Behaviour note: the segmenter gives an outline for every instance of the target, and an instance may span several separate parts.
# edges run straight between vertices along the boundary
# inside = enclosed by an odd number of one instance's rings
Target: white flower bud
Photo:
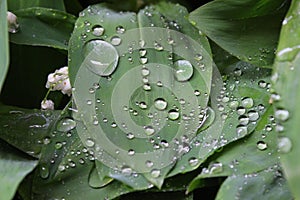
[[[18,31],[19,25],[17,21],[17,16],[11,12],[8,11],[7,14],[8,30],[11,33],[16,33]]]
[[[51,100],[43,100],[41,103],[41,109],[46,110],[54,110],[54,102]]]
[[[48,75],[48,79],[46,84],[46,88],[49,88],[54,91],[57,90],[62,90],[60,91],[64,94],[67,94],[69,97],[71,94],[72,90],[70,82],[68,75],[68,67],[63,67],[61,68],[55,71],[55,72]]]

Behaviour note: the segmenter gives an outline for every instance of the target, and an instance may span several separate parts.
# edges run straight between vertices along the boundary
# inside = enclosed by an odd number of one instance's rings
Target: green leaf
[[[45,111],[24,109],[8,106],[0,105],[0,132],[1,130],[0,138],[4,140],[15,147],[30,155],[35,157],[39,157],[42,148],[47,141],[51,132],[51,128],[54,124],[60,114],[60,111]]]
[[[154,200],[152,199],[159,200],[193,200],[193,194],[187,195],[183,192],[182,191],[180,191],[175,192],[137,192],[121,196],[120,199],[121,200],[141,200],[139,199],[148,200]]]
[[[10,35],[10,41],[14,43],[38,46],[44,46],[67,50],[68,46],[68,42],[71,35],[76,18],[72,15],[66,13],[62,11],[46,8],[42,8],[36,7],[32,8],[22,9],[15,12],[16,16],[18,17],[18,21],[20,25],[18,32]]]
[[[210,156],[220,148],[228,144],[246,136],[251,133],[258,126],[257,121],[261,119],[268,106],[270,95],[268,91],[268,78],[270,75],[270,69],[262,69],[248,63],[240,61],[231,65],[224,67],[224,81],[223,88],[213,87],[212,90],[211,97],[212,107],[215,112],[215,120],[211,126],[198,134],[196,138],[193,139],[191,148],[189,153],[183,156],[173,169],[168,176],[172,176],[178,173],[185,173],[193,170],[197,168]],[[220,85],[218,82],[220,78],[218,75],[213,78],[213,85]]]
[[[278,200],[286,199],[284,200],[295,199],[291,195],[287,186],[286,181],[283,177],[278,166],[273,167],[257,173],[242,175],[237,175],[231,176],[225,180],[220,189],[215,200],[232,199],[258,199],[267,200],[271,199]]]
[[[241,60],[249,62],[259,66],[268,66],[273,63],[274,55],[274,51],[277,45],[281,24],[283,18],[287,8],[286,4],[288,4],[286,0],[272,1],[274,0],[245,0],[241,1],[237,0],[217,0],[208,3],[192,12],[189,17],[190,21],[200,30],[221,47]]]
[[[8,200],[13,199],[15,193],[19,185],[23,178],[35,168],[37,164],[37,161],[30,158],[14,148],[1,140],[0,141],[0,196],[1,200]]]
[[[280,98],[275,98],[276,104],[275,116],[278,116],[278,127],[284,127],[284,131],[279,133],[279,141],[278,145],[279,149],[282,153],[280,156],[283,169],[288,181],[290,188],[294,195],[295,199],[300,199],[300,194],[299,188],[300,180],[300,176],[299,172],[300,160],[298,159],[300,151],[299,128],[299,122],[300,118],[299,109],[299,101],[300,97],[299,92],[299,82],[300,68],[298,67],[300,63],[300,55],[299,51],[300,41],[298,36],[300,32],[299,24],[300,20],[299,12],[300,8],[298,1],[293,1],[283,23],[278,49],[274,66],[274,72],[272,78],[274,82],[275,95]],[[279,115],[284,112],[283,116]]]
[[[2,19],[0,22],[0,29],[1,27],[0,34],[0,94],[2,90],[2,89],[8,69],[9,61],[9,57],[8,38],[8,27],[6,17],[7,19],[7,8],[6,1],[1,1],[0,4],[0,18]]]
[[[200,120],[198,117],[201,111],[206,113],[208,100],[205,94],[209,95],[212,75],[212,63],[210,49],[207,39],[203,36],[199,36],[198,30],[191,25],[186,19],[188,13],[186,9],[180,6],[166,3],[162,3],[155,6],[148,7],[138,13],[119,13],[109,9],[104,5],[94,5],[81,12],[70,42],[70,58],[69,62],[70,78],[74,88],[73,96],[78,112],[74,117],[77,121],[82,121],[85,127],[81,131],[77,125],[77,131],[84,144],[93,144],[87,148],[95,152],[95,158],[118,173],[111,173],[108,175],[137,189],[145,186],[149,188],[149,182],[160,188],[168,172],[179,158],[188,150],[191,139],[196,136]],[[148,180],[134,178],[134,173]],[[132,172],[132,177],[125,173],[118,172]]]
[[[8,10],[13,11],[29,8],[35,7],[39,7],[50,8],[58,10],[65,11],[64,1],[62,0],[50,0],[52,1],[46,0],[10,0],[6,3],[8,3]]]

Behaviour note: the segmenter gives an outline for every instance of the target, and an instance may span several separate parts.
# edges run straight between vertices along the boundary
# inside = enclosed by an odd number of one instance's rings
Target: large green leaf
[[[70,41],[70,78],[74,88],[73,96],[78,112],[74,117],[78,120],[83,122],[85,127],[80,130],[78,125],[77,130],[83,142],[89,149],[95,152],[95,157],[101,162],[114,170],[127,172],[114,176],[112,172],[108,175],[138,189],[142,186],[142,179],[136,179],[136,183],[132,184],[126,176],[138,174],[159,188],[162,186],[165,177],[178,158],[189,151],[189,141],[196,136],[200,121],[199,114],[206,111],[211,82],[212,66],[209,44],[204,36],[199,36],[198,31],[186,20],[187,10],[181,6],[166,3],[162,3],[155,6],[148,7],[138,13],[120,13],[110,10],[104,5],[94,5],[83,11],[76,23],[76,28]]]
[[[232,142],[244,137],[252,132],[258,124],[257,123],[261,118],[268,107],[268,102],[270,95],[268,91],[268,76],[270,76],[270,70],[266,69],[261,69],[251,64],[239,61],[231,65],[224,67],[224,83],[222,88],[212,88],[211,98],[212,106],[215,111],[215,118],[213,124],[205,130],[199,133],[193,141],[192,147],[189,153],[183,156],[168,176],[172,176],[180,172],[183,173],[193,170],[199,167],[206,159],[220,148]],[[220,77],[214,77],[213,80],[216,81]],[[218,85],[217,83],[213,83],[213,85]]]
[[[1,1],[0,4],[0,18],[3,20],[0,20],[0,29],[1,27],[0,34],[0,93],[1,93],[5,78],[7,73],[9,62],[9,58],[8,39],[8,28],[6,17],[7,19],[7,8],[6,1]]]
[[[7,0],[8,6],[8,10],[13,11],[14,11],[27,8],[38,7],[50,8],[59,10],[64,11],[65,11],[64,1],[62,0],[50,0],[52,1],[46,0],[9,0],[8,2]]]
[[[8,200],[12,199],[18,187],[18,186],[24,177],[34,169],[37,164],[37,161],[30,158],[21,152],[15,149],[0,139],[0,199],[3,200]]]
[[[216,198],[216,200],[233,199],[255,199],[270,200],[268,199],[277,200],[281,200],[283,199],[288,200],[295,199],[291,195],[287,186],[286,181],[283,177],[278,166],[274,166],[267,169],[258,173],[249,174],[243,175],[235,175],[228,178],[223,184],[220,189]]]
[[[300,151],[299,124],[300,117],[299,108],[300,92],[299,94],[300,56],[299,50],[300,44],[300,38],[299,40],[300,29],[299,25],[300,19],[299,10],[300,12],[300,6],[298,1],[292,1],[290,9],[283,23],[278,49],[274,66],[274,70],[273,77],[275,93],[273,98],[276,103],[276,108],[275,115],[278,119],[279,143],[278,142],[279,151],[283,152],[280,156],[284,172],[286,176],[292,192],[293,192],[295,199],[300,199],[300,193],[299,187],[300,182],[300,175],[299,170],[300,164],[300,160],[298,159]],[[284,127],[284,131],[282,132],[282,127]]]
[[[10,35],[10,41],[14,43],[21,44],[43,46],[52,47],[66,50],[68,47],[68,42],[71,35],[76,18],[74,16],[58,10],[47,8],[36,7],[32,8],[28,8],[15,11],[16,16],[18,17],[18,21],[20,25],[19,31]]]
[[[287,6],[286,0],[280,0],[276,1],[270,0],[264,1],[266,0],[217,0],[200,7],[191,13],[189,18],[194,25],[216,43],[230,53],[242,60],[261,66],[267,66],[273,64],[274,55],[274,51],[276,47],[280,30],[281,22],[284,16]]]

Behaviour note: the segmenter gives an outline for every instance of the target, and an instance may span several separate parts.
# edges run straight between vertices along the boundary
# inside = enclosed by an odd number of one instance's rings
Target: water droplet
[[[188,161],[189,165],[193,167],[198,165],[199,161],[197,158],[193,157],[191,157]]]
[[[229,102],[229,107],[232,109],[237,109],[239,105],[239,102],[237,101],[233,101]]]
[[[102,40],[92,40],[85,45],[84,49],[85,55],[85,59],[83,63],[89,70],[96,74],[100,76],[109,76],[116,70],[119,59],[118,53],[115,47],[113,46],[109,43]]]
[[[70,131],[76,127],[76,122],[72,119],[67,118],[60,120],[57,125],[57,130],[62,132],[66,132]]]
[[[146,57],[141,57],[140,60],[141,65],[142,64],[146,64],[148,62],[148,58]]]
[[[154,103],[155,108],[159,110],[165,110],[167,106],[167,102],[162,98],[157,98]]]
[[[241,76],[242,74],[242,70],[238,68],[237,67],[234,71],[234,75],[237,76]]]
[[[46,145],[50,143],[51,141],[50,137],[46,137],[43,139],[43,143]]]
[[[145,162],[145,165],[149,168],[150,168],[154,165],[152,161],[148,160]]]
[[[171,109],[168,113],[168,118],[172,120],[174,120],[178,119],[180,115],[179,112],[175,109]]]
[[[130,133],[128,133],[127,132],[126,137],[131,140],[132,139],[135,137],[134,134]]]
[[[241,102],[242,106],[246,107],[244,108],[249,108],[253,107],[253,105],[254,103],[252,98],[246,97],[244,98],[243,98]]]
[[[118,34],[122,34],[126,31],[124,27],[122,26],[118,26],[116,27],[116,31]]]
[[[246,126],[239,126],[236,128],[236,132],[238,136],[243,136],[247,134],[248,132],[248,130]]]
[[[191,63],[187,60],[179,60],[174,63],[176,71],[175,74],[176,79],[179,81],[186,81],[190,79],[192,77],[193,73],[193,67]]]
[[[139,52],[140,56],[142,56],[142,57],[146,55],[147,53],[148,52],[144,49],[140,49]]]
[[[145,126],[144,128],[146,135],[150,136],[154,134],[155,133],[155,129],[151,126]]]
[[[267,149],[267,144],[263,141],[258,141],[257,144],[257,148],[262,151]]]
[[[197,97],[198,96],[201,94],[199,90],[195,90],[194,93]]]
[[[267,84],[264,80],[260,80],[258,83],[259,87],[264,88],[268,85]]]
[[[92,30],[92,34],[95,36],[102,36],[103,35],[105,30],[102,26],[98,25],[94,25],[96,26],[93,26]]]
[[[95,144],[94,140],[90,138],[88,138],[85,142],[86,146],[89,147],[93,147]]]
[[[223,164],[218,162],[216,163],[210,164],[209,168],[209,172],[210,174],[214,174],[221,173],[223,170]]]
[[[195,60],[200,61],[204,58],[203,57],[201,54],[196,54],[195,56]]]
[[[60,142],[56,142],[55,147],[54,145],[55,149],[57,149],[58,150],[62,148],[63,144]]]
[[[247,125],[249,122],[249,118],[247,116],[243,115],[239,117],[239,123],[242,125]]]
[[[286,121],[289,117],[289,111],[281,109],[279,109],[275,111],[275,115],[274,115],[276,119],[280,120],[281,121]]]
[[[132,149],[130,149],[129,151],[128,149],[128,154],[129,156],[133,156],[135,153],[136,152]]]
[[[255,111],[251,110],[253,111],[249,111],[248,114],[248,116],[250,121],[257,121],[259,118],[259,113]]]
[[[279,152],[283,153],[287,153],[291,151],[292,147],[292,143],[290,139],[287,137],[282,137],[278,139],[278,148]]]
[[[154,43],[154,48],[159,51],[162,51],[164,49],[162,45],[157,42]]]
[[[140,102],[139,105],[140,108],[143,109],[147,109],[147,104],[144,102]]]
[[[165,148],[169,147],[169,143],[165,140],[161,140],[160,145],[161,143],[161,146]]]
[[[121,44],[122,40],[121,38],[117,36],[113,36],[110,41],[112,45],[117,46]]]
[[[148,83],[143,85],[143,89],[146,91],[150,91],[151,89],[150,83],[149,85]]]
[[[161,171],[158,169],[153,169],[153,171],[152,169],[150,173],[153,178],[158,178],[160,175]]]
[[[130,176],[131,175],[133,171],[132,170],[129,166],[123,166],[121,169],[122,174],[127,175],[125,176]]]
[[[48,166],[47,166],[43,164],[40,166],[40,177],[44,179],[48,178],[49,176],[49,170]]]
[[[246,110],[244,107],[239,107],[237,108],[237,112],[240,116],[241,115],[245,114]]]

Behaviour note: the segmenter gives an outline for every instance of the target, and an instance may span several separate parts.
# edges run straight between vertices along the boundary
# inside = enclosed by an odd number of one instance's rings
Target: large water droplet
[[[102,36],[105,30],[102,26],[98,25],[95,25],[92,29],[92,34],[95,36]]]
[[[154,103],[155,108],[159,110],[165,110],[167,106],[167,102],[162,98],[157,98]]]
[[[287,153],[291,151],[292,147],[292,143],[290,139],[287,137],[282,137],[278,139],[278,148],[279,152],[283,153]]]
[[[275,111],[275,115],[274,115],[276,119],[280,120],[281,121],[286,121],[289,117],[289,111],[281,109],[279,109]]]
[[[190,79],[192,77],[193,73],[193,67],[191,63],[187,60],[179,60],[174,63],[174,65],[176,70],[175,75],[175,76],[178,81],[186,81]]]
[[[47,166],[43,164],[40,166],[40,177],[44,179],[48,178],[49,176],[49,170],[48,166]]]
[[[100,76],[108,76],[112,74],[115,70],[117,66],[119,58],[118,53],[114,46],[113,46],[109,43],[102,40],[93,40],[89,42],[88,42],[85,47],[85,55],[86,57],[83,64],[85,64],[88,69],[94,73]]]
[[[72,119],[67,118],[60,120],[57,125],[57,130],[63,132],[67,132],[75,128],[76,126],[76,122]]]

